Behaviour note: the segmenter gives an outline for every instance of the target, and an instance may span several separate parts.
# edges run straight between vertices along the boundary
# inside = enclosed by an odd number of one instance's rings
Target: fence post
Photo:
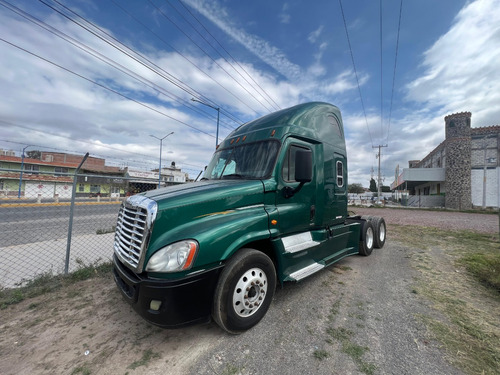
[[[88,157],[89,153],[87,152],[83,158],[81,162],[75,171],[73,180],[72,193],[70,208],[70,213],[68,229],[67,242],[66,254],[65,265],[65,269],[64,274],[68,274],[71,243],[72,228],[73,224],[74,205],[76,193],[77,175],[81,167]]]

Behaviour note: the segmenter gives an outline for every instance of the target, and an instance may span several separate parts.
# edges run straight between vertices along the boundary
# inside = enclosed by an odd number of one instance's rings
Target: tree
[[[361,184],[358,183],[348,184],[348,193],[357,194],[362,194],[364,191],[364,189]]]
[[[375,180],[372,178],[371,177],[369,189],[372,192],[377,192],[378,190],[377,191],[377,186]]]
[[[391,192],[391,190],[390,186],[384,186],[384,184],[381,188],[381,191],[384,192]]]
[[[41,158],[41,152],[37,150],[32,150],[34,151],[28,151],[26,154],[27,157],[32,159],[36,159],[40,160]]]

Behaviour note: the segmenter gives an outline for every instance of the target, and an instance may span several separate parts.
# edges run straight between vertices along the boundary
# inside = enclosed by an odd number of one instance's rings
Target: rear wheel
[[[361,231],[359,247],[359,254],[366,256],[368,256],[372,253],[374,244],[374,232],[373,227],[370,221],[361,221]]]
[[[385,220],[381,217],[373,217],[371,221],[374,228],[375,235],[374,240],[374,247],[380,249],[384,246],[386,238],[386,227]]]
[[[238,334],[256,325],[265,315],[271,303],[276,285],[276,274],[273,262],[265,253],[252,249],[242,249],[228,261],[219,279],[214,296],[212,315],[217,324],[229,333]]]
[[[386,227],[385,220],[381,217],[364,215],[360,218],[371,222],[373,227],[374,235],[374,247],[379,249],[383,247],[385,243],[386,237]]]

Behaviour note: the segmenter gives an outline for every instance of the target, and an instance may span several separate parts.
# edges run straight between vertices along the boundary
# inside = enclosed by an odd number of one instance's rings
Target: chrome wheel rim
[[[267,291],[268,283],[267,277],[264,271],[259,268],[251,268],[242,275],[238,281],[233,292],[233,296],[232,300],[233,304],[233,308],[236,314],[241,317],[249,317],[257,312],[264,302]]]

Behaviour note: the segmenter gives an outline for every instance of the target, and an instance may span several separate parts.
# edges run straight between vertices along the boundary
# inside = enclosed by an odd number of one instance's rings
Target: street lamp
[[[32,145],[26,145],[22,150],[22,160],[21,165],[20,178],[18,192],[18,199],[19,199],[21,195],[22,179],[23,175],[24,159],[25,156],[24,153],[26,149],[27,148],[31,146]]]
[[[173,132],[172,132],[161,138],[159,138],[153,135],[150,135],[150,136],[159,140],[160,140],[160,153],[159,170],[159,181],[158,188],[162,187],[161,186],[161,165],[162,149],[162,145],[163,139],[164,139],[170,135],[175,133]]]
[[[197,102],[204,105],[216,110],[217,110],[217,121],[216,140],[216,149],[218,145],[219,124],[220,108],[218,107],[213,106],[207,103],[206,103],[194,98],[192,98],[191,101]]]

